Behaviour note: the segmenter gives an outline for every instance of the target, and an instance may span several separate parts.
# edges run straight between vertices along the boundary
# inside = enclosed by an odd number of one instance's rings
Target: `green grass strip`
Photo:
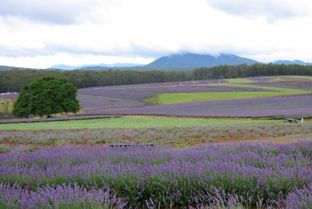
[[[168,104],[187,103],[199,101],[225,100],[237,99],[258,98],[264,97],[285,96],[292,95],[311,94],[312,92],[307,90],[299,89],[286,88],[282,88],[267,86],[241,84],[231,81],[231,83],[224,84],[220,84],[217,86],[227,86],[247,88],[254,88],[259,89],[264,91],[245,91],[223,92],[203,92],[181,93],[169,93],[159,94],[151,97],[145,100],[146,103],[163,104]],[[243,83],[248,83],[244,79]]]
[[[283,123],[279,120],[250,119],[240,119],[214,118],[210,119],[200,118],[172,117],[148,116],[125,116],[118,118],[110,118],[94,119],[82,120],[62,121],[44,122],[22,123],[0,124],[0,130],[35,130],[76,129],[89,129],[112,128],[142,128],[161,127],[165,128],[180,127],[211,126],[217,126],[240,125],[247,125],[268,124],[277,123],[275,124]]]

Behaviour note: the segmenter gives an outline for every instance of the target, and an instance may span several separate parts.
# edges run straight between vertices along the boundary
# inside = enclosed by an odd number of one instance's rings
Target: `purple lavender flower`
[[[108,199],[103,191],[110,191],[118,197],[127,202],[127,206],[143,208],[147,206],[166,207],[211,206],[218,200],[226,205],[235,204],[247,207],[255,207],[260,205],[264,207],[273,206],[278,207],[277,202],[287,198],[291,201],[289,194],[297,189],[310,185],[312,181],[312,141],[285,145],[247,143],[228,145],[205,145],[183,149],[116,149],[98,146],[88,147],[79,147],[47,148],[31,153],[18,153],[14,152],[0,154],[0,183],[14,185],[17,192],[2,192],[0,196],[3,203],[11,204],[24,202],[28,204],[32,197],[36,200],[36,204],[47,204],[43,201],[55,204],[70,204],[74,202],[78,204],[103,203]],[[52,200],[47,200],[48,196],[52,196]],[[215,196],[217,190],[220,197]],[[21,195],[5,195],[15,193]],[[9,189],[0,189],[4,191]],[[41,203],[38,199],[42,199]]]
[[[311,209],[312,207],[312,184],[301,189],[296,190],[290,193],[287,197],[285,203],[286,209]]]
[[[16,184],[12,186],[5,184],[0,184],[0,206],[8,208],[38,209],[45,208],[59,208],[63,205],[63,208],[69,208],[75,206],[75,208],[93,208],[97,205],[97,208],[122,208],[126,205],[125,202],[115,196],[109,191],[104,191],[100,189],[94,189],[88,190],[75,184],[71,186],[69,185],[61,185],[55,186],[39,187],[36,191],[32,191],[28,189],[20,187]]]

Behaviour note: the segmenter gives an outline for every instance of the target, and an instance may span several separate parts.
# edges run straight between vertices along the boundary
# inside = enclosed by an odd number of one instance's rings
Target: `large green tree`
[[[52,114],[63,113],[68,113],[72,112],[75,113],[79,111],[80,107],[78,100],[76,99],[77,91],[76,87],[70,83],[64,78],[60,77],[42,77],[44,78],[37,79],[23,87],[14,105],[13,110],[13,114],[17,117],[29,117],[30,115],[39,116],[41,117],[46,116],[50,117]]]

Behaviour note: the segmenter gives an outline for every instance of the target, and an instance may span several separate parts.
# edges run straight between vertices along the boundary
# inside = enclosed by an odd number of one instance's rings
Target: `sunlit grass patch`
[[[267,97],[280,96],[295,95],[306,94],[311,93],[311,91],[298,89],[282,88],[273,87],[265,86],[259,86],[253,85],[249,87],[264,89],[266,91],[258,91],[252,92],[248,91],[226,92],[203,92],[181,93],[169,93],[159,94],[152,97],[148,99],[151,103],[160,104],[169,104],[184,103],[200,101],[222,100],[239,99],[254,98]]]
[[[282,88],[257,84],[257,81],[246,78],[237,78],[233,79],[225,79],[226,83],[216,84],[211,84],[211,86],[220,86],[235,87],[246,88],[246,91],[220,92],[186,92],[168,93],[164,93],[158,94],[144,100],[146,103],[159,104],[167,104],[186,103],[200,101],[223,100],[237,99],[256,98],[265,97],[282,96],[295,95],[308,94],[312,93],[312,91],[302,89],[286,88]],[[278,80],[283,79],[283,77],[272,77],[272,80]],[[251,88],[260,90],[258,91],[247,91]],[[298,78],[306,78],[306,76],[298,76]]]

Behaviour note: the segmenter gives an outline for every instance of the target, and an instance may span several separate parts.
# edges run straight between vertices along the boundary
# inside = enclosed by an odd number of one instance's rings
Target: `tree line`
[[[269,64],[256,64],[252,65],[248,65],[228,66],[221,66],[210,68],[206,68],[204,67],[192,70],[192,79],[196,80],[211,79],[239,78],[244,77],[272,76],[295,75],[312,76],[312,66],[296,65],[291,65]]]
[[[303,75],[312,76],[312,66],[294,65],[261,64],[256,64],[254,65],[222,66],[208,68],[204,67],[186,71],[172,71],[150,70],[141,71],[137,70],[127,70],[117,69],[104,71],[86,70],[61,71],[59,70],[38,70],[24,69],[4,70],[0,71],[0,92],[5,92],[20,91],[24,85],[38,78],[55,76],[64,77],[78,88],[92,87],[97,86],[127,85],[129,84],[152,83],[159,82],[182,81],[194,80],[215,79],[264,76],[291,75]]]
[[[191,71],[146,71],[124,70],[92,71],[94,70],[75,70],[71,71],[49,70],[12,70],[0,71],[0,92],[10,92],[19,91],[25,84],[29,83],[34,80],[43,77],[63,77],[67,79],[70,83],[74,84],[77,88],[81,88],[99,86],[128,85],[129,84],[152,83],[159,82],[180,81],[184,81],[189,80],[193,77]]]

